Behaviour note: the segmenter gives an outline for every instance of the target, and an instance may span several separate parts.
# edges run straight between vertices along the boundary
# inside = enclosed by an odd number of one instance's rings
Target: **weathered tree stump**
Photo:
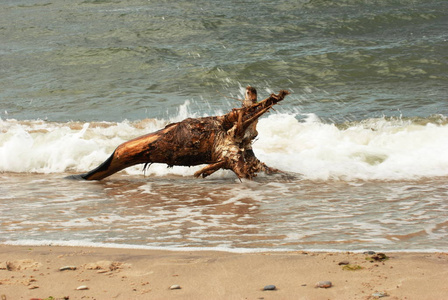
[[[249,87],[246,90],[246,97],[241,108],[236,108],[224,115],[200,118],[189,118],[177,123],[173,123],[158,131],[134,139],[119,145],[110,157],[98,167],[88,173],[72,176],[88,180],[100,180],[128,167],[138,164],[145,164],[145,168],[152,163],[164,163],[170,166],[192,166],[204,164],[209,164],[193,174],[197,177],[206,177],[220,169],[230,169],[240,178],[252,179],[259,172],[273,173],[279,171],[265,165],[257,159],[252,149],[252,142],[257,135],[256,124],[258,118],[268,111],[274,105],[283,100],[290,93],[283,89],[277,94],[271,94],[268,98],[256,103],[257,94],[255,88]]]

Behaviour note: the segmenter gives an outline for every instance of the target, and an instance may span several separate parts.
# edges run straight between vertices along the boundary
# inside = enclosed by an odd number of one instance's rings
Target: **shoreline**
[[[448,295],[448,252],[386,252],[387,260],[374,260],[372,254],[349,252],[276,251],[244,253],[204,250],[161,250],[68,246],[32,246],[0,245],[0,299],[65,299],[130,299],[376,299],[383,295],[385,299],[442,299]],[[333,285],[329,288],[315,288],[316,282],[330,281]],[[275,290],[262,290],[267,285],[275,285]],[[181,289],[169,289],[177,284]],[[64,266],[68,269],[60,271]]]
[[[29,247],[65,247],[88,248],[96,248],[130,250],[160,251],[179,252],[221,252],[237,254],[253,254],[266,252],[267,253],[280,253],[297,252],[320,253],[348,253],[361,254],[371,249],[370,248],[359,250],[324,249],[308,249],[268,248],[238,248],[216,247],[196,247],[192,246],[188,247],[163,247],[126,244],[110,243],[83,242],[77,244],[77,241],[45,241],[41,242],[33,241],[8,241],[10,242],[0,243],[0,246]],[[448,253],[448,249],[394,249],[389,250],[385,249],[379,249],[372,247],[376,252],[403,253]]]

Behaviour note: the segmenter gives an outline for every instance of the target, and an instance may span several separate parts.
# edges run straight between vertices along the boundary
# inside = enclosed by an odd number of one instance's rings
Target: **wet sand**
[[[448,253],[399,253],[385,252],[388,259],[381,261],[379,256],[351,252],[335,253],[309,252],[300,251],[239,254],[215,251],[170,251],[76,247],[42,246],[37,247],[0,245],[0,299],[45,299],[51,296],[55,299],[322,299],[377,299],[381,295],[386,299],[448,299]],[[315,288],[318,281],[331,281],[332,286],[328,288]],[[271,291],[262,290],[266,285],[275,285],[276,289]],[[174,285],[179,285],[181,289],[169,289]],[[66,270],[60,271],[60,267],[74,267]],[[83,290],[76,289],[85,286]]]

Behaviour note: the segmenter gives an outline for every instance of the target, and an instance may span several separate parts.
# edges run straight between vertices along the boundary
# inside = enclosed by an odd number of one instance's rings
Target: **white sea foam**
[[[367,180],[371,179],[390,180],[414,179],[421,177],[444,176],[448,175],[448,158],[444,153],[448,146],[448,126],[431,124],[420,125],[409,122],[380,119],[369,120],[351,125],[345,129],[341,129],[333,124],[327,124],[320,121],[317,116],[311,115],[303,122],[298,121],[293,115],[275,114],[260,120],[258,126],[259,138],[254,147],[258,157],[268,164],[284,170],[303,174],[305,178],[325,180],[330,179],[341,179],[345,180],[362,179]]]
[[[301,174],[305,179],[318,180],[404,180],[448,175],[448,157],[445,153],[448,148],[448,125],[428,123],[424,125],[409,121],[398,120],[372,119],[352,123],[344,127],[322,122],[315,114],[308,114],[304,120],[298,120],[297,115],[274,113],[260,120],[258,124],[259,137],[254,145],[254,150],[259,158],[271,166],[290,172]],[[84,172],[95,167],[106,159],[118,145],[130,139],[162,128],[168,121],[160,120],[145,120],[140,122],[102,123],[56,123],[41,121],[0,120],[0,172],[32,172],[43,173],[66,172]],[[190,176],[199,168],[176,167],[168,169],[164,164],[154,164],[146,171],[146,175],[161,176],[172,174]],[[169,122],[177,121],[188,116],[188,103],[179,108],[179,116],[172,118]],[[142,166],[134,166],[125,171],[130,174],[142,174]],[[213,176],[232,177],[230,172],[221,172]]]
[[[199,251],[214,251],[236,253],[251,253],[274,252],[285,252],[298,251],[298,250],[293,248],[281,248],[283,249],[275,248],[233,248],[223,244],[216,247],[164,247],[141,245],[136,245],[113,243],[105,243],[93,242],[89,240],[68,240],[64,241],[52,240],[37,240],[28,239],[24,240],[12,240],[3,242],[0,244],[19,246],[64,246],[87,247],[113,248],[118,249],[132,249],[155,250],[178,251],[186,251],[190,252]],[[393,252],[398,253],[402,252],[405,253],[429,253],[446,252],[446,249],[428,248],[422,249],[394,249]],[[304,248],[299,250],[315,253],[322,252],[332,252],[334,253],[347,252],[347,250],[333,249],[308,249]],[[357,253],[362,253],[365,251],[371,249],[364,249],[362,250],[350,250],[350,252]]]

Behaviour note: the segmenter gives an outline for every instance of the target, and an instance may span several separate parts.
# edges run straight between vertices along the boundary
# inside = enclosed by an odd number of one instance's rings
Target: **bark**
[[[255,126],[258,119],[274,105],[283,100],[290,92],[282,90],[277,94],[271,94],[268,98],[256,103],[256,89],[248,87],[245,100],[241,108],[234,109],[225,115],[200,118],[189,118],[177,123],[173,123],[158,131],[134,139],[119,145],[110,157],[93,171],[73,177],[89,180],[100,180],[128,167],[138,164],[145,164],[144,168],[153,163],[164,163],[170,166],[192,166],[208,164],[193,175],[206,177],[220,169],[230,169],[240,178],[252,179],[259,172],[273,173],[279,171],[265,165],[257,159],[251,147],[253,140],[257,135]]]

